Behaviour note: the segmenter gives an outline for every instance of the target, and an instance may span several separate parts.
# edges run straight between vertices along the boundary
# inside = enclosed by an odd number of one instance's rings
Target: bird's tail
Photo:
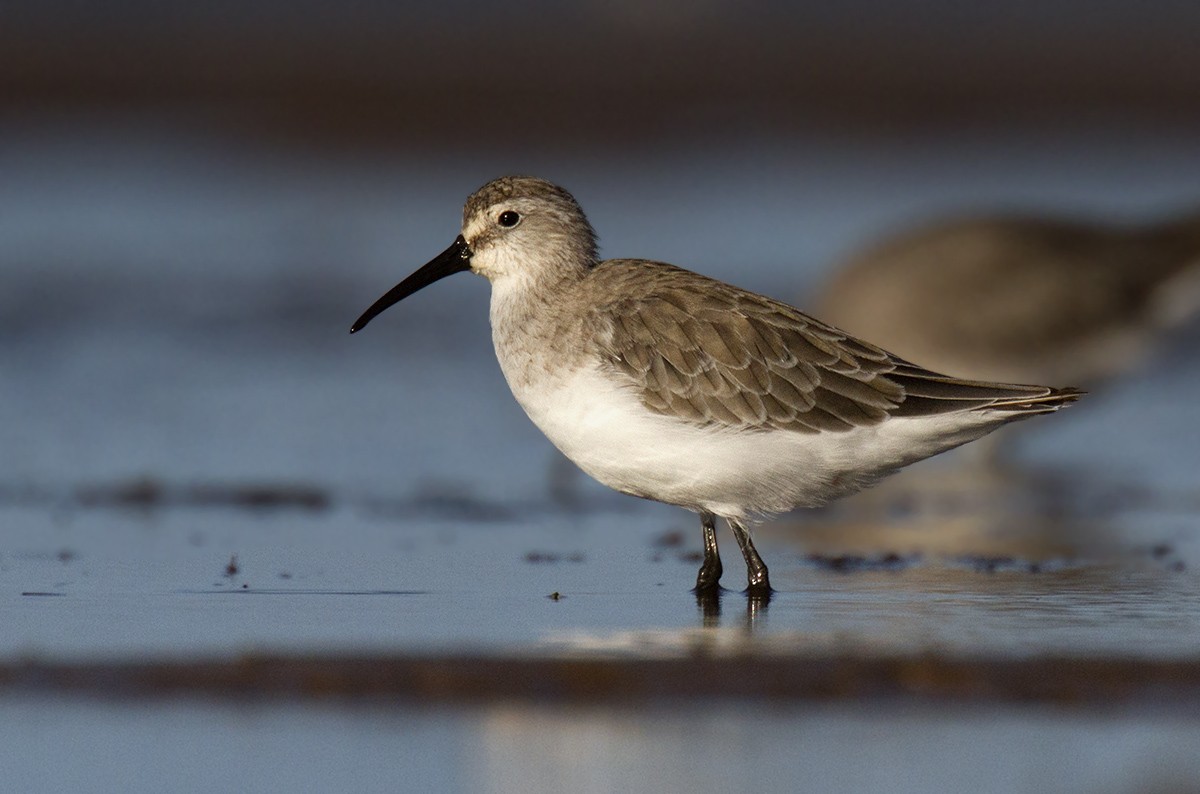
[[[939,374],[902,361],[889,376],[905,389],[905,398],[895,413],[900,416],[932,415],[965,411],[999,412],[1010,415],[1007,419],[1015,419],[1019,415],[1032,415],[1054,412],[1076,400],[1086,392],[1074,387],[1063,388],[968,380]]]
[[[987,406],[988,410],[997,410],[1033,414],[1049,413],[1054,412],[1073,403],[1087,392],[1074,387],[1058,388],[1046,387],[1046,393],[1039,396],[1030,397],[1026,396],[1010,399],[1001,399]]]

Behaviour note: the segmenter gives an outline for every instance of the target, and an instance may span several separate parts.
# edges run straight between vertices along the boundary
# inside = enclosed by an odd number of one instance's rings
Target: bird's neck
[[[490,319],[495,350],[511,386],[518,390],[520,380],[538,374],[531,371],[540,368],[533,363],[545,356],[548,351],[556,351],[556,356],[572,356],[580,351],[564,345],[564,340],[575,336],[578,328],[583,321],[582,312],[575,309],[581,303],[576,299],[590,273],[588,269],[570,269],[562,268],[536,279],[497,279],[493,281],[490,308]]]

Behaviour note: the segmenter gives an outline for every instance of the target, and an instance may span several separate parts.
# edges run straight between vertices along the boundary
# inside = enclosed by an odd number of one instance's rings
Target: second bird
[[[461,233],[448,249],[382,296],[351,327],[357,332],[386,308],[443,277],[469,269],[491,281],[490,319],[496,354],[511,391],[530,418],[559,449],[590,476],[621,492],[686,508],[700,515],[705,555],[695,583],[698,594],[717,592],[722,571],[715,533],[715,517],[726,519],[745,558],[750,596],[770,594],[768,571],[750,539],[749,525],[756,518],[801,507],[812,507],[854,492],[907,465],[978,438],[1011,421],[1057,410],[1079,397],[1079,390],[968,381],[932,372],[831,327],[783,303],[668,264],[636,259],[599,260],[595,233],[575,199],[563,188],[534,177],[506,177],[487,183],[466,200]]]

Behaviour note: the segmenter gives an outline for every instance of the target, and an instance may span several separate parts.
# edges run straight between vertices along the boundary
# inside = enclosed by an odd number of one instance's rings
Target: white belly
[[[904,465],[981,436],[993,425],[981,414],[891,419],[879,426],[834,433],[806,434],[781,430],[760,431],[704,428],[650,411],[640,401],[632,387],[622,385],[619,374],[602,372],[599,363],[570,372],[512,372],[500,361],[517,400],[535,424],[569,458],[599,482],[623,492],[718,515],[741,518],[819,504],[857,490]]]

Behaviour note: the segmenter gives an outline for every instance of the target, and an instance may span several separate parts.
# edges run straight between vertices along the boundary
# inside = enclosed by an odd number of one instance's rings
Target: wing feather
[[[987,383],[956,379],[921,368],[810,317],[789,306],[671,266],[634,260],[609,260],[596,268],[598,286],[589,323],[609,331],[599,335],[599,351],[615,370],[627,377],[649,409],[703,425],[762,430],[786,429],[798,432],[839,432],[880,423],[890,416],[922,416],[1002,405],[1014,411],[1031,404],[1048,411],[1058,393],[1045,387]]]

